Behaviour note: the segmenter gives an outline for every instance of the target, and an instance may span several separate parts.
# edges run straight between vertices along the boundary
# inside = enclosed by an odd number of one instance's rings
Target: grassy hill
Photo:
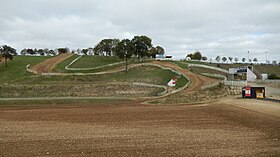
[[[84,73],[91,73],[105,71],[112,69],[121,67],[125,65],[124,60],[122,60],[115,56],[82,56],[82,57],[72,64],[69,68],[96,68],[98,69],[86,70],[82,70],[78,72],[82,72],[81,71]],[[70,70],[65,70],[65,67],[69,65],[72,61],[79,57],[78,55],[73,55],[73,56],[65,60],[57,65],[54,70],[55,72],[72,73],[76,72],[78,71]],[[136,59],[137,58],[131,58],[130,60],[129,58],[129,63],[135,63]],[[111,65],[109,64],[114,64],[117,63],[117,65],[113,65],[108,67],[103,67],[101,66]]]
[[[34,65],[43,61],[51,57],[47,56],[15,56],[13,60],[8,62],[8,67],[4,67],[6,66],[4,64],[0,64],[0,75],[1,73],[0,81],[0,85],[2,84],[9,83],[21,78],[22,79],[26,77],[32,76],[32,74],[28,73],[26,70],[26,65],[31,64],[29,65]]]
[[[132,68],[126,73],[122,72],[102,75],[82,76],[41,76],[29,74],[25,69],[26,64],[36,64],[50,57],[37,57],[17,56],[13,62],[9,62],[9,66],[6,70],[3,65],[0,66],[1,72],[6,77],[1,77],[2,84],[0,87],[0,97],[47,97],[70,96],[75,96],[114,97],[128,97],[151,96],[155,96],[164,90],[162,88],[150,87],[146,87],[133,85],[134,82],[162,85],[166,85],[169,80],[178,75],[168,70],[164,70],[157,67],[149,66],[144,66]],[[105,61],[105,58],[93,57],[85,57],[84,63],[90,62],[89,58],[94,59],[95,63],[84,64],[82,65],[92,66],[105,65],[110,63],[119,62],[120,60],[112,58]],[[73,56],[59,64],[57,69],[61,68],[68,64],[78,56]],[[180,77],[177,88],[184,86],[188,82],[185,77]]]

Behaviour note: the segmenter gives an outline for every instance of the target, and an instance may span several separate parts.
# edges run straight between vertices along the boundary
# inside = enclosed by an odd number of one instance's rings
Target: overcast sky
[[[256,57],[261,61],[265,61],[265,52],[267,51],[268,59],[280,61],[280,0],[0,0],[1,7],[0,12],[0,45],[7,44],[15,48],[19,51],[24,48],[47,48],[68,47],[72,49],[94,47],[101,39],[108,38],[132,38],[136,35],[147,35],[153,39],[153,45],[159,45],[165,48],[167,54],[172,55],[177,59],[184,58],[187,54],[197,50],[209,58],[214,58],[218,55],[222,56],[243,57],[247,58],[249,50],[250,58]]]

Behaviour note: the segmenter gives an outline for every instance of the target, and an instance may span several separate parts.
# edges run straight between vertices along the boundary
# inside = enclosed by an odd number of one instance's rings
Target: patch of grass
[[[78,55],[74,55],[70,57],[56,65],[54,69],[52,70],[55,72],[65,72],[65,70],[66,72],[65,67],[71,63],[72,61],[78,57]]]
[[[116,81],[127,82],[141,82],[155,84],[162,85],[166,85],[170,79],[176,76],[177,75],[169,70],[164,70],[160,68],[152,66],[140,66],[142,67],[138,67],[130,69],[128,72],[123,72],[116,75],[117,74],[113,74],[114,76],[110,78]]]
[[[122,60],[115,56],[83,56],[74,63],[70,68],[94,68],[102,66],[105,66],[97,69],[87,70],[65,70],[65,67],[71,63],[72,61],[78,57],[78,55],[75,55],[63,61],[55,67],[54,71],[56,72],[67,73],[80,73],[78,72],[87,73],[93,73],[102,72],[110,70],[119,68],[125,66],[124,60]],[[128,60],[128,64],[132,64],[139,63],[137,58],[133,57]],[[144,58],[142,61],[142,63],[151,61],[149,60]],[[114,65],[110,66],[106,66],[107,65],[112,64],[114,63],[121,63],[119,64]]]
[[[187,80],[188,79],[182,76],[178,79],[176,87],[177,89],[182,87],[186,85],[189,81]]]
[[[182,61],[174,61],[174,63],[183,69],[187,69],[188,67],[188,65],[183,63],[186,63]]]
[[[121,62],[124,61],[120,59],[116,56],[82,56],[81,58],[74,63],[71,67],[72,68],[88,68],[102,66],[115,63]]]
[[[96,99],[88,99],[84,98],[86,99],[60,99],[54,100],[56,99],[50,100],[46,99],[46,100],[8,100],[0,100],[0,107],[13,106],[54,106],[73,105],[110,105],[114,104],[131,103],[133,102],[133,99],[110,99],[106,98]]]
[[[159,104],[181,104],[196,103],[208,101],[212,101],[214,99],[227,96],[228,94],[226,90],[226,87],[222,85],[220,85],[208,89],[195,91],[196,92],[186,93],[188,94],[184,93],[180,92],[180,93],[173,94],[167,97],[160,99],[155,100],[157,101],[152,101],[148,103]]]
[[[203,73],[218,74],[225,75],[226,77],[226,73],[221,72],[216,70],[206,68],[200,67],[190,67],[190,68],[192,72],[200,74]]]
[[[11,82],[17,79],[31,76],[33,75],[26,71],[26,65],[31,64],[29,65],[34,65],[39,63],[51,57],[47,56],[15,56],[13,60],[8,62],[8,67],[4,67],[6,66],[4,64],[0,64],[0,84],[3,84]]]

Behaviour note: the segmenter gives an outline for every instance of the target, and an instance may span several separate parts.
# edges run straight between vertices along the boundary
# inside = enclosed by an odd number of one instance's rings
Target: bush
[[[280,79],[280,76],[275,75],[277,74],[272,74],[270,75],[269,75],[268,79]]]

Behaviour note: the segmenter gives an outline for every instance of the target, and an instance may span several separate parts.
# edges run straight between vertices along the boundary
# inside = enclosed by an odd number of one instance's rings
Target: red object
[[[250,86],[246,86],[245,89],[245,97],[251,97],[251,90]]]

